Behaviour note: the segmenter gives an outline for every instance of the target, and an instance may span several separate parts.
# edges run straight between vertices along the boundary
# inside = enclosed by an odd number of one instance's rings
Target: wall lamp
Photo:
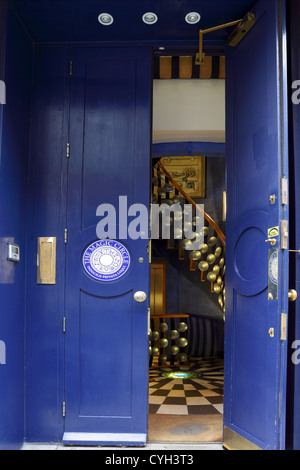
[[[237,25],[234,31],[230,35],[228,39],[228,45],[234,48],[238,44],[254,25],[256,20],[255,15],[251,12],[246,14],[246,16],[242,19],[228,23],[215,27],[210,28],[205,30],[200,30],[199,35],[199,53],[196,54],[196,62],[195,60],[196,65],[202,65],[204,62],[205,54],[203,51],[203,36],[208,33],[227,28],[233,26]]]

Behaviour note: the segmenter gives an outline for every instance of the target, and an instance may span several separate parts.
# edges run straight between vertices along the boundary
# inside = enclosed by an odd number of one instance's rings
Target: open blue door
[[[234,449],[283,449],[285,445],[285,414],[287,353],[286,336],[288,305],[288,208],[287,190],[288,166],[287,133],[287,110],[285,2],[260,0],[253,9],[256,19],[255,25],[235,48],[227,47],[227,172],[228,198],[226,295],[224,439],[225,446]]]
[[[147,440],[148,412],[148,354],[149,348],[148,327],[149,265],[147,252],[148,240],[144,237],[134,240],[126,237],[126,226],[119,226],[119,196],[127,197],[128,208],[135,202],[149,207],[150,183],[151,113],[151,52],[142,48],[79,49],[73,49],[70,118],[67,221],[66,244],[66,272],[65,407],[65,429],[63,440],[65,444],[118,445],[144,445]],[[108,209],[115,209],[116,219],[110,210],[110,225],[105,228],[116,234],[110,240],[99,241],[97,226],[103,216],[108,216],[104,206],[96,213],[98,207],[104,203]],[[137,291],[146,293],[147,300],[140,296],[137,302],[133,296]],[[123,206],[120,216],[124,219],[125,214]]]

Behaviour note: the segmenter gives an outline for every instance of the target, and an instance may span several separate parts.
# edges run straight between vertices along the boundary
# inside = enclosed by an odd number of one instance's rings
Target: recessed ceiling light
[[[201,18],[200,14],[196,12],[191,12],[186,15],[185,20],[188,24],[195,24],[199,22]]]
[[[144,23],[149,24],[154,24],[158,21],[158,17],[155,13],[151,12],[147,12],[149,13],[145,13],[142,18],[144,22]]]
[[[113,23],[114,19],[110,14],[106,13],[101,13],[98,17],[98,21],[103,25],[108,26],[106,25],[111,25]]]

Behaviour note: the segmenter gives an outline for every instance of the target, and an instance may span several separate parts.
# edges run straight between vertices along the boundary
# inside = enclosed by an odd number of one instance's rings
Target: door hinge
[[[64,317],[63,320],[63,333],[66,333],[66,317]]]
[[[70,61],[69,68],[69,75],[72,76],[73,74],[73,61]]]
[[[149,239],[149,243],[147,247],[148,261],[151,265],[152,259],[152,241],[153,240]]]
[[[68,240],[68,230],[69,229],[65,228],[64,233],[64,243],[67,244]]]
[[[288,179],[283,177],[282,179],[281,177],[281,201],[282,205],[287,205],[288,203]]]
[[[65,417],[66,415],[66,402],[63,402],[62,405],[62,416]]]
[[[147,333],[149,337],[151,334],[151,310],[152,309],[148,308],[148,315],[147,328],[148,332]]]
[[[68,142],[66,146],[66,158],[69,159],[70,157],[70,143]]]
[[[282,342],[287,340],[287,315],[286,313],[282,313],[281,316],[281,340]]]

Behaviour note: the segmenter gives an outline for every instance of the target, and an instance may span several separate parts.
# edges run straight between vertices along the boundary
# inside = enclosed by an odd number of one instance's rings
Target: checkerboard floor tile
[[[149,410],[150,414],[160,414],[183,415],[196,414],[194,415],[223,414],[223,396],[224,374],[224,363],[222,359],[216,358],[189,358],[189,366],[169,367],[159,367],[155,364],[151,367],[149,376],[150,380],[149,385]],[[200,375],[195,378],[179,379],[181,378],[167,378],[162,375],[169,372],[192,372]]]

